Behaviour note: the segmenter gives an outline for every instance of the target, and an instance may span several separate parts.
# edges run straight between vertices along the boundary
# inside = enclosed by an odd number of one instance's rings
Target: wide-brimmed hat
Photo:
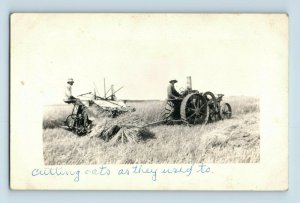
[[[67,81],[67,83],[74,83],[74,82],[73,78],[69,78]]]
[[[172,82],[176,83],[179,82],[175,79],[173,79],[168,82],[172,83]]]

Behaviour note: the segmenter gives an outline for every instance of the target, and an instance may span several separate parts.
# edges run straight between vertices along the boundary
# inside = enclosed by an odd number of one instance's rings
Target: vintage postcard
[[[284,191],[288,189],[288,14],[262,14],[134,13],[15,13],[10,16],[10,185],[12,189],[49,190],[231,190]]]

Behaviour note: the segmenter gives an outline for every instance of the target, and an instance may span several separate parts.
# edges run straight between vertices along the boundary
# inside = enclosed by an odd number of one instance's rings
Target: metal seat
[[[72,104],[76,103],[77,99],[65,99],[64,102],[68,104]]]

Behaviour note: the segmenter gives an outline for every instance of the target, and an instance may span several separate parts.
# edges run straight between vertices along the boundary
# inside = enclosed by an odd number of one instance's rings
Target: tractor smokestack
[[[191,76],[187,76],[187,88],[188,90],[192,90],[192,83]]]
[[[111,100],[115,100],[115,96],[114,85],[111,85]]]

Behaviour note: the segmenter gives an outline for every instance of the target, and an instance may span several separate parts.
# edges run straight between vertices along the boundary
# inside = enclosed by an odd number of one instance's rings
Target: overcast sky
[[[201,92],[210,91],[227,95],[242,95],[259,96],[261,84],[260,71],[265,68],[265,60],[276,60],[277,52],[271,39],[283,37],[279,31],[281,25],[276,20],[276,15],[264,18],[257,18],[252,15],[194,15],[190,14],[172,15],[156,15],[120,14],[116,15],[100,14],[60,14],[38,15],[29,15],[25,18],[13,18],[12,47],[12,59],[18,59],[18,66],[25,70],[23,76],[27,82],[39,87],[39,91],[43,92],[45,100],[49,103],[58,103],[62,101],[67,79],[71,76],[75,81],[73,88],[74,96],[83,93],[93,91],[95,82],[99,91],[103,96],[103,80],[105,76],[107,86],[114,84],[116,89],[121,86],[125,86],[116,96],[121,99],[166,99],[166,90],[169,80],[174,78],[179,81],[176,85],[178,89],[186,86],[186,76],[192,76],[193,89],[197,89]]]

